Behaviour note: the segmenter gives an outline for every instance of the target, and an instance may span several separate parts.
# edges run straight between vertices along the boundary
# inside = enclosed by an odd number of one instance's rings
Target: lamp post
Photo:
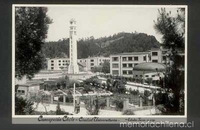
[[[74,82],[74,87],[73,91],[74,91],[73,99],[74,109],[74,113],[75,111],[76,106],[75,95],[75,84]]]

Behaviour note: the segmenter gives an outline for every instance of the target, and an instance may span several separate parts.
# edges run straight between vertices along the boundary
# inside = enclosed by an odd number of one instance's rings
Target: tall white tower
[[[76,27],[76,23],[75,19],[71,19],[70,22],[70,30],[69,34],[70,36],[69,40],[70,38],[69,42],[70,42],[69,44],[70,48],[69,46],[70,50],[69,52],[70,58],[70,63],[68,69],[68,73],[75,74],[79,73],[79,68],[77,62],[77,34]]]

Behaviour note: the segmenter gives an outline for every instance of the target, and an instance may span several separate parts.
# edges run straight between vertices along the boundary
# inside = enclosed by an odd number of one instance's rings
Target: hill
[[[154,36],[152,36],[142,33],[130,33],[120,32],[122,33],[115,34],[111,36],[98,38],[96,40],[93,36],[89,37],[91,38],[79,39],[77,43],[78,54],[78,58],[84,58],[103,55],[104,56],[108,56],[111,54],[121,53],[126,52],[132,52],[147,51],[151,49],[152,48],[157,48],[161,45],[159,43]],[[45,57],[51,58],[60,57],[68,57],[69,55],[69,39],[67,38],[68,39],[64,39],[54,42],[46,42],[43,46],[43,50]]]

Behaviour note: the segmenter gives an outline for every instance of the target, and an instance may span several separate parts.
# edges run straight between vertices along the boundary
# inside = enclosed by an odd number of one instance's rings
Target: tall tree
[[[47,15],[47,8],[41,7],[16,7],[15,10],[15,73],[15,77],[20,79],[21,78],[26,75],[28,78],[32,78],[34,74],[35,73],[36,73],[42,68],[44,60],[43,55],[41,48],[47,35],[48,26],[52,21]]]
[[[168,96],[168,98],[170,94],[172,98],[166,99],[168,100],[164,105],[166,111],[165,112],[166,114],[173,113],[180,113],[178,114],[185,112],[180,108],[181,94],[184,89],[184,72],[181,68],[185,67],[184,66],[184,56],[179,54],[181,53],[180,52],[184,53],[185,43],[185,9],[183,8],[177,9],[177,14],[176,16],[172,16],[171,12],[168,12],[163,8],[158,11],[159,15],[156,22],[155,23],[155,30],[162,35],[163,44],[161,45],[165,48],[169,50],[168,53],[168,57],[169,61],[167,66],[167,70],[164,79],[161,79],[161,83],[160,81],[162,87],[166,88]]]
[[[110,73],[110,62],[108,61],[104,61],[102,65],[102,72],[106,74],[106,73]]]

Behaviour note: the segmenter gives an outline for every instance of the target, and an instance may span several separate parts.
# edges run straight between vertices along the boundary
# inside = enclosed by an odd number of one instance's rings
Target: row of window
[[[122,66],[124,68],[128,68],[126,67],[130,68],[134,67],[133,66],[134,64],[134,66],[138,64],[139,63],[131,64],[133,63],[127,63],[129,64],[123,63]],[[112,68],[119,68],[119,64],[115,63],[113,63],[112,66]]]
[[[138,61],[139,59],[139,57],[137,56],[133,56],[135,57],[122,57],[122,61]],[[112,57],[112,61],[119,61],[119,57]],[[146,61],[147,59],[147,57],[145,56],[143,56],[143,61]]]
[[[64,62],[62,65],[67,65],[67,63],[65,64]],[[54,66],[54,64],[51,64],[51,66]],[[60,67],[61,65],[62,64],[58,64]]]
[[[25,90],[18,90],[16,91],[20,94],[24,94],[25,92]]]
[[[123,73],[124,75],[129,74],[133,74],[133,71],[131,70],[125,71],[127,70],[123,70]]]
[[[150,75],[145,75],[146,78],[153,77],[155,77],[155,75],[148,76]],[[143,77],[143,75],[135,75],[135,77]]]
[[[69,62],[69,60],[62,60],[62,62]],[[51,60],[51,63],[54,63],[54,60]],[[57,61],[60,62],[61,62],[61,60]]]

